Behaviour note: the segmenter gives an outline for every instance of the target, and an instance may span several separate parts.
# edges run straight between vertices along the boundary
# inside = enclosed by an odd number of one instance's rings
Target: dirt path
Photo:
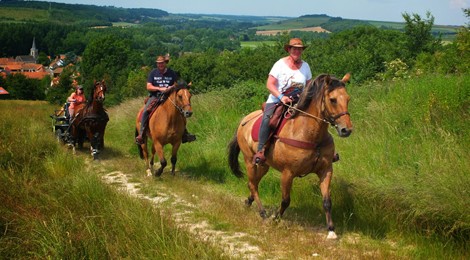
[[[248,259],[261,259],[261,253],[260,248],[245,241],[256,239],[247,233],[239,232],[233,233],[212,229],[206,220],[194,222],[194,210],[197,206],[187,201],[176,194],[170,191],[160,184],[158,187],[159,192],[157,197],[152,197],[145,195],[141,192],[141,184],[136,182],[131,182],[125,173],[118,171],[105,174],[102,178],[105,183],[112,184],[131,196],[149,201],[155,206],[162,210],[163,213],[172,214],[174,220],[177,226],[188,231],[200,239],[210,242],[215,245],[222,248],[228,256],[233,256]],[[169,202],[169,205],[162,206],[165,202]],[[171,212],[166,209],[172,208]]]
[[[243,198],[235,197],[224,190],[219,190],[214,185],[204,184],[190,179],[183,173],[177,172],[176,176],[171,176],[168,172],[164,172],[161,178],[149,177],[129,171],[112,170],[116,162],[111,157],[102,161],[93,161],[89,159],[87,163],[89,170],[98,173],[102,178],[103,182],[115,187],[123,193],[136,198],[147,201],[156,207],[178,227],[193,235],[196,240],[206,241],[223,250],[228,257],[236,259],[345,259],[374,259],[397,259],[395,255],[388,252],[382,252],[379,248],[383,248],[383,243],[372,244],[369,238],[350,232],[343,234],[336,240],[326,240],[327,233],[325,226],[317,226],[313,227],[292,215],[287,220],[275,221],[271,219],[264,221],[258,216],[256,208],[248,208],[243,206]]]

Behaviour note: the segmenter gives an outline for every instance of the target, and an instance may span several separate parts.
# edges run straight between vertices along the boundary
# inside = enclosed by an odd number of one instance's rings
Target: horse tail
[[[240,149],[237,138],[237,134],[235,134],[228,146],[228,150],[229,154],[228,158],[229,162],[229,165],[232,172],[236,177],[240,178],[244,175],[243,174],[240,169],[240,165],[238,160],[239,152],[240,154]]]
[[[141,146],[139,145],[137,145],[139,153],[140,158],[143,159],[144,159],[143,151]],[[135,133],[135,137],[137,137],[139,133],[136,128]]]

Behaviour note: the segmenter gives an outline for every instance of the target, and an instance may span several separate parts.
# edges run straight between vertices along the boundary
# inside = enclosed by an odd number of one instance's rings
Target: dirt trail
[[[157,206],[165,213],[172,214],[174,220],[177,226],[188,231],[200,239],[210,242],[215,245],[222,248],[228,256],[233,256],[248,259],[261,259],[261,250],[256,246],[245,241],[255,239],[250,235],[242,232],[232,233],[212,229],[207,221],[194,222],[194,216],[190,216],[195,213],[192,209],[196,208],[197,206],[181,198],[181,197],[167,189],[162,185],[158,186],[159,192],[157,197],[151,197],[141,193],[141,184],[130,181],[127,175],[119,171],[115,171],[104,175],[102,178],[105,183],[112,184],[131,196],[150,201],[153,205]],[[165,212],[168,207],[160,207],[164,202],[170,202],[171,212]]]

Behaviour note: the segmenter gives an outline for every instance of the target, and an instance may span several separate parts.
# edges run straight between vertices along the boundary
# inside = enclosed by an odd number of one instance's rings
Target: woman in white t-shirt
[[[289,44],[284,45],[284,49],[290,54],[287,56],[282,58],[275,63],[269,73],[266,86],[270,93],[265,106],[263,117],[259,133],[259,139],[258,150],[254,157],[253,162],[255,164],[261,164],[265,162],[264,147],[270,132],[269,125],[269,121],[274,111],[274,108],[277,103],[281,102],[285,104],[292,102],[291,98],[288,96],[283,94],[289,89],[294,87],[302,89],[312,80],[312,76],[310,68],[307,62],[303,61],[301,58],[303,50],[308,47],[303,45],[301,39],[297,38],[292,38],[289,42]]]

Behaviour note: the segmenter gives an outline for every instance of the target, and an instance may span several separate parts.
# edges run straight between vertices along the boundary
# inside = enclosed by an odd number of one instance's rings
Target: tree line
[[[42,24],[6,24],[0,34],[0,56],[24,54],[30,48],[31,40],[35,36],[37,48],[48,54],[72,53],[82,58],[73,66],[68,66],[61,76],[59,89],[50,89],[46,82],[39,88],[45,92],[45,97],[31,93],[26,96],[11,95],[11,98],[28,99],[45,99],[55,103],[62,102],[70,91],[70,75],[80,75],[79,80],[86,88],[91,86],[93,80],[105,79],[109,87],[108,105],[117,104],[127,99],[146,94],[145,83],[147,74],[154,65],[156,56],[169,53],[171,57],[169,66],[176,70],[184,80],[193,81],[193,92],[197,94],[220,89],[232,87],[235,83],[247,81],[265,81],[270,68],[275,61],[286,54],[282,47],[291,37],[301,37],[308,46],[304,53],[304,59],[310,64],[313,76],[324,72],[340,76],[350,71],[353,75],[353,80],[359,83],[374,80],[392,79],[396,77],[404,77],[413,73],[469,73],[469,48],[470,36],[468,27],[463,28],[454,42],[443,45],[439,37],[434,37],[431,31],[435,19],[429,12],[424,19],[418,15],[405,13],[403,17],[406,24],[404,31],[381,29],[366,25],[327,35],[315,33],[294,32],[268,37],[275,44],[262,44],[255,48],[240,48],[240,40],[248,35],[251,27],[247,22],[223,21],[200,21],[193,24],[187,20],[183,22],[175,20],[165,23],[148,23],[138,26],[125,28],[111,27],[99,29],[76,25],[71,26],[46,23]],[[8,77],[1,80],[0,85],[12,86]],[[469,18],[469,12],[467,8],[463,13]],[[22,44],[22,53],[17,52]]]

